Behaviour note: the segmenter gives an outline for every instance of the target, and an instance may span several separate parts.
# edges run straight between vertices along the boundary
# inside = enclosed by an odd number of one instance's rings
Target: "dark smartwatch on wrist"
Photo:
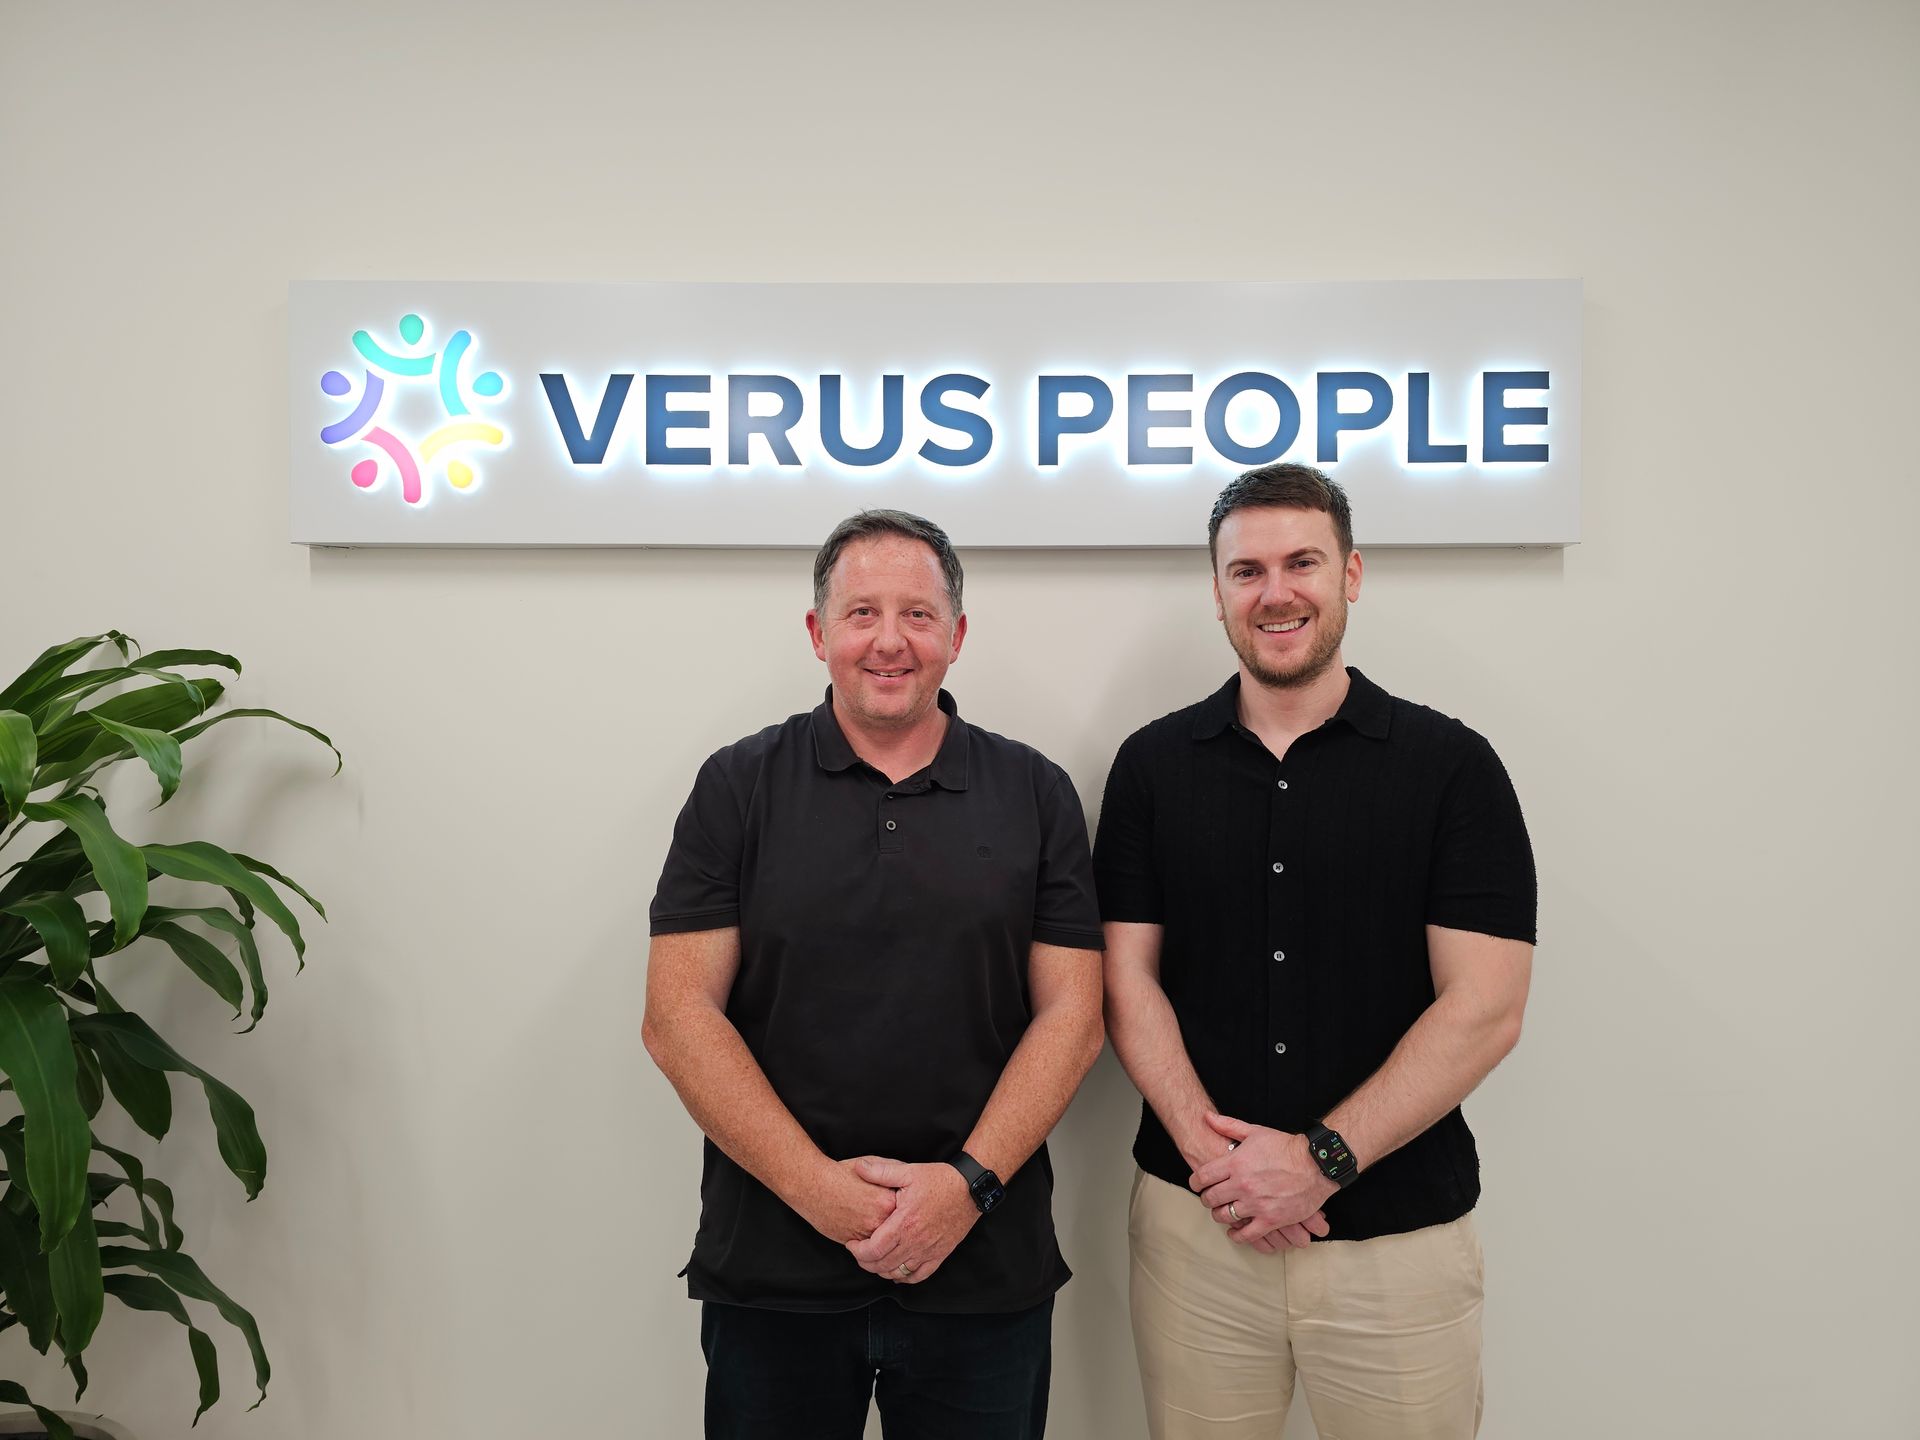
[[[948,1162],[960,1173],[967,1184],[970,1196],[978,1211],[983,1215],[991,1211],[1005,1196],[1004,1186],[995,1173],[982,1165],[963,1150]]]
[[[1358,1162],[1340,1134],[1315,1120],[1304,1131],[1311,1157],[1324,1175],[1343,1190],[1358,1176]]]

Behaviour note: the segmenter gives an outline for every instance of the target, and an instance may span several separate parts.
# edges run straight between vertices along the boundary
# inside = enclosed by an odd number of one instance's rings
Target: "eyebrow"
[[[1307,546],[1295,550],[1286,555],[1283,559],[1290,561],[1310,556],[1326,559],[1328,552],[1317,546]],[[1225,569],[1241,564],[1259,564],[1260,562],[1252,557],[1244,556],[1234,556],[1225,561]]]
[[[903,609],[922,609],[944,614],[943,606],[939,601],[929,598],[910,598],[901,603]],[[845,608],[857,605],[879,606],[877,597],[858,592],[842,596],[840,607]]]

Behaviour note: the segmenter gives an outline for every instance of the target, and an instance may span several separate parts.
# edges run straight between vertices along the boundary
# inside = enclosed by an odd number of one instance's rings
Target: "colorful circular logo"
[[[426,321],[411,312],[398,321],[399,348],[388,348],[363,329],[355,332],[351,343],[365,365],[357,399],[352,378],[338,370],[328,370],[319,382],[324,394],[352,408],[348,414],[320,430],[320,439],[331,448],[360,442],[377,452],[353,464],[349,477],[362,491],[375,488],[389,469],[397,476],[403,500],[413,506],[426,500],[426,479],[437,463],[453,490],[468,493],[480,479],[468,461],[453,453],[458,446],[476,444],[497,448],[507,441],[504,429],[474,415],[472,405],[499,401],[506,389],[504,378],[492,369],[480,372],[463,392],[459,371],[474,343],[469,330],[456,330],[439,350],[419,349],[427,337]],[[398,423],[381,420],[403,389],[422,391],[437,408],[438,418],[415,444],[402,436]]]

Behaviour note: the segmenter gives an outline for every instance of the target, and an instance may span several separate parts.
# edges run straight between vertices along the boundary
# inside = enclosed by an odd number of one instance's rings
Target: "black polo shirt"
[[[933,763],[898,784],[857,758],[832,714],[830,691],[822,705],[718,751],[703,766],[679,818],[651,910],[652,934],[739,927],[741,963],[725,1010],[781,1099],[822,1152],[838,1160],[870,1153],[907,1162],[945,1162],[961,1150],[1032,1016],[1027,970],[1031,942],[1098,951],[1102,944],[1084,816],[1067,774],[1032,748],[965,723],[942,690],[949,727]],[[1006,1196],[926,1282],[904,1287],[869,1273],[708,1141],[704,1152],[701,1219],[686,1277],[693,1298],[787,1310],[844,1311],[890,1296],[911,1310],[1008,1313],[1039,1303],[1069,1279],[1050,1218],[1051,1169],[1044,1145],[1006,1184]]]
[[[1429,924],[1533,942],[1537,887],[1529,842],[1515,791],[1486,740],[1452,718],[1388,694],[1351,668],[1349,692],[1334,718],[1294,741],[1281,761],[1238,721],[1239,676],[1204,701],[1149,724],[1126,740],[1110,773],[1099,823],[1096,863],[1103,918],[1164,926],[1159,975],[1199,1078],[1223,1114],[1296,1133],[1332,1109],[1377,1070],[1435,996],[1424,929]],[[1474,1207],[1480,1187],[1474,1140],[1458,1108],[1326,1202],[1331,1239],[1362,1239],[1454,1220]],[[1152,1175],[1184,1187],[1191,1170],[1150,1108],[1144,1106],[1134,1157]]]

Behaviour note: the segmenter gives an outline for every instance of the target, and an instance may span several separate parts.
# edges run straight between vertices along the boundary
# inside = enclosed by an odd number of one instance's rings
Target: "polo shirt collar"
[[[1331,721],[1344,721],[1360,734],[1376,740],[1386,740],[1390,731],[1391,696],[1354,667],[1346,668],[1350,679],[1349,690]],[[1201,702],[1195,717],[1192,734],[1195,740],[1211,739],[1223,733],[1237,723],[1241,677],[1236,671],[1221,688]]]
[[[939,750],[925,773],[931,782],[949,790],[962,791],[968,789],[968,745],[965,722],[958,716],[956,700],[943,688],[938,692],[937,705],[948,717],[948,724]],[[863,763],[851,747],[834,714],[832,702],[832,688],[829,684],[822,702],[811,714],[817,763],[826,771],[841,772]]]

